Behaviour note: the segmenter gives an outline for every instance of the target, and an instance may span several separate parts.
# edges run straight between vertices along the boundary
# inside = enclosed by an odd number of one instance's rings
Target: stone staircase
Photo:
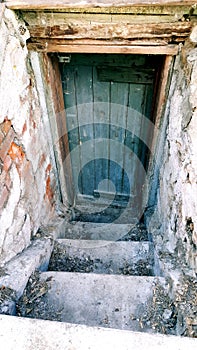
[[[148,304],[152,301],[157,283],[165,289],[165,278],[153,276],[153,246],[147,239],[142,241],[129,240],[132,234],[134,227],[130,225],[75,222],[66,225],[65,238],[56,239],[49,264],[48,271],[41,273],[37,282],[44,290],[40,304],[36,304],[36,312],[29,310],[27,316],[96,327],[104,327],[125,330],[153,332],[147,324],[143,324],[142,319]],[[42,304],[42,308],[39,316],[39,308]]]
[[[57,224],[53,227],[50,235],[37,236],[30,246],[6,265],[6,269],[0,279],[1,290],[0,297],[2,297],[0,321],[0,337],[2,348],[9,350],[44,350],[49,349],[72,350],[91,350],[104,349],[113,350],[118,349],[129,350],[134,348],[138,350],[147,349],[163,350],[167,347],[182,350],[195,348],[197,344],[195,339],[154,334],[160,330],[157,326],[162,317],[168,321],[169,311],[161,308],[163,314],[157,312],[169,290],[164,277],[154,276],[154,255],[152,243],[148,241],[146,233],[143,227],[123,224],[109,224],[77,222],[63,224],[66,229],[62,230],[60,222],[59,234],[57,239]],[[56,238],[54,244],[50,237]],[[8,317],[5,313],[13,315]],[[36,269],[40,270],[32,274]]]

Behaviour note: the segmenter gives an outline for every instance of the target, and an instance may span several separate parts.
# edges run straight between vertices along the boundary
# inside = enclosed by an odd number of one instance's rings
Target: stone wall
[[[188,273],[195,275],[197,271],[197,111],[196,107],[197,99],[197,49],[193,48],[183,49],[181,53],[176,58],[174,66],[168,100],[157,146],[159,149],[157,156],[157,164],[160,168],[156,203],[151,203],[149,210],[150,215],[152,205],[156,204],[153,216],[147,215],[148,230],[153,239],[156,250],[156,270],[161,273],[168,274],[172,267],[172,273],[176,271]]]
[[[45,225],[54,214],[55,194],[56,188],[53,163],[52,158],[52,141],[50,141],[50,132],[45,101],[39,93],[37,83],[34,72],[33,65],[38,58],[36,53],[29,56],[26,46],[26,41],[29,37],[29,33],[23,22],[19,20],[13,12],[6,9],[1,5],[0,18],[1,22],[0,27],[0,120],[0,232],[0,264],[6,262],[29,245],[32,237],[37,231],[40,225]]]

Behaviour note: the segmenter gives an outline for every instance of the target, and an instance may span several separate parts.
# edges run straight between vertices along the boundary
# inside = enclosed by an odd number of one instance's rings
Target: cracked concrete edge
[[[3,290],[7,288],[13,290],[15,296],[10,298],[9,296],[5,297],[0,306],[0,313],[4,314],[15,315],[16,311],[16,303],[23,293],[29,279],[32,274],[35,270],[46,271],[48,267],[49,262],[53,248],[55,239],[61,236],[65,229],[66,219],[55,216],[49,225],[43,227],[43,232],[41,237],[36,237],[36,239],[31,241],[31,244],[24,250],[9,261],[2,267],[0,269],[0,290],[2,287]]]
[[[15,293],[17,301],[23,293],[29,278],[33,272],[37,269],[43,271],[47,271],[49,261],[53,247],[53,240],[49,237],[46,238],[37,239],[34,241],[32,241],[31,245],[19,254],[12,259],[1,268],[2,273],[0,277],[0,288],[8,288],[12,289]]]
[[[102,349],[115,350],[128,350],[132,349],[141,350],[159,350],[174,349],[178,350],[195,349],[197,345],[197,339],[175,336],[169,336],[158,334],[152,334],[95,327],[91,327],[80,325],[33,319],[10,316],[4,315],[0,315],[0,339],[2,347],[4,347],[8,350],[45,350],[56,349],[63,350],[67,349],[71,350],[98,350]]]
[[[68,223],[68,218],[64,217],[55,217],[48,223],[50,224],[41,227],[41,231],[52,239],[55,240],[61,238],[63,238],[65,235],[65,227]]]

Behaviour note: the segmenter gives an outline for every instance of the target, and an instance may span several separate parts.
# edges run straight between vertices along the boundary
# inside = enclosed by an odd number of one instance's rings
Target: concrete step
[[[138,350],[161,350],[172,349],[176,350],[195,349],[197,348],[197,339],[181,337],[141,333],[102,328],[88,327],[87,326],[33,319],[16,317],[12,316],[0,315],[0,330],[1,348],[7,350],[55,350],[53,349],[62,350],[88,350],[99,350],[103,349],[114,350],[129,350],[133,349]]]
[[[88,222],[102,223],[131,224],[137,224],[142,214],[142,211],[138,210],[136,205],[131,206],[127,206],[128,203],[125,202],[125,205],[122,201],[119,205],[116,201],[109,201],[105,200],[104,202],[99,200],[87,202],[89,201],[85,199],[84,203],[77,203],[74,210],[75,214],[75,218],[77,221]]]
[[[152,275],[153,255],[153,248],[149,242],[127,242],[121,241],[115,242],[100,240],[84,240],[62,239],[57,239],[53,251],[50,261],[49,270],[54,271],[89,272],[98,273],[113,274],[136,275],[142,276],[143,275]]]
[[[53,314],[56,313],[59,321],[72,323],[83,324],[90,326],[98,326],[121,329],[138,331],[142,331],[141,326],[139,321],[147,307],[149,299],[151,300],[156,283],[159,283],[164,286],[165,282],[164,278],[111,275],[106,275],[65,272],[43,272],[40,276],[40,282],[46,282],[48,285],[48,290],[45,295],[45,308],[47,314],[49,306],[53,305]],[[41,317],[47,319],[44,314]],[[148,331],[145,327],[143,331]]]
[[[101,223],[81,222],[74,221],[65,225],[65,234],[62,234],[60,238],[78,239],[93,240],[107,240],[111,241],[124,240],[137,240],[139,241],[144,240],[148,240],[147,234],[144,228],[143,229],[140,225],[128,224]]]

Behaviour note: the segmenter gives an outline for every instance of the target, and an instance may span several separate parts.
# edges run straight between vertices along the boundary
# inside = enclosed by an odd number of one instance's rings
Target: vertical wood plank
[[[124,161],[124,167],[127,168],[129,167],[130,170],[128,174],[130,183],[130,194],[136,196],[137,194],[136,178],[137,176],[136,169],[138,161],[138,157],[140,157],[139,146],[140,148],[140,142],[139,138],[141,126],[141,119],[140,117],[142,113],[142,106],[144,93],[144,89],[143,85],[139,84],[129,84],[129,105],[127,122],[126,127],[125,144],[128,148],[125,150]],[[123,190],[128,194],[128,188]]]
[[[74,201],[73,184],[72,169],[70,156],[68,136],[67,130],[65,109],[61,78],[58,59],[55,57],[51,57],[45,56],[48,64],[49,74],[49,78],[45,78],[50,80],[49,81],[51,88],[52,92],[54,109],[57,126],[59,137],[59,146],[61,154],[60,166],[62,166],[64,170],[66,185],[67,198],[68,202],[72,205]]]
[[[95,171],[95,184],[97,185],[103,180],[109,178],[108,167],[106,167],[106,161],[102,160],[103,159],[109,159],[109,134],[110,112],[110,82],[99,82],[97,78],[97,72],[95,66],[93,69],[93,81],[94,109],[94,126],[95,148],[95,159],[100,159],[100,161],[95,162],[96,166]],[[108,191],[108,183],[106,180],[100,190],[104,191]]]
[[[65,63],[63,66],[63,72],[62,79],[64,98],[66,110],[66,117],[68,133],[69,141],[69,149],[71,153],[71,160],[73,172],[73,180],[75,192],[76,195],[78,192],[78,175],[81,168],[80,145],[79,129],[78,116],[75,81],[76,68],[71,66]],[[81,186],[81,182],[79,180],[79,186]]]
[[[129,90],[129,84],[111,82],[111,117],[110,136],[110,140],[113,140],[112,145],[109,150],[110,158],[119,164],[122,170],[119,172],[117,174],[113,168],[113,163],[111,163],[110,168],[109,176],[112,181],[116,186],[117,192],[122,193],[124,186],[123,187],[124,171],[124,166],[123,162],[124,154],[124,149],[121,145],[123,146],[124,143],[126,124],[128,110]],[[115,145],[114,140],[116,143]]]
[[[81,193],[89,195],[93,195],[94,185],[94,137],[93,128],[94,124],[93,113],[93,99],[92,76],[92,66],[78,66],[76,73],[76,82],[75,80],[76,88],[76,99],[78,115],[79,131],[81,162],[81,171],[79,174],[81,177],[82,184]]]

